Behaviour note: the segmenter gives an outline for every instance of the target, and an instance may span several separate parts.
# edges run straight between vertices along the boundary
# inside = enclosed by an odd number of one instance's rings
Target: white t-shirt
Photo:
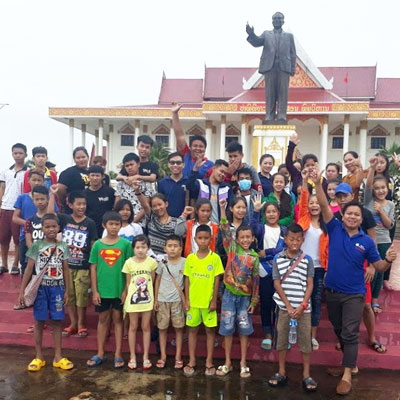
[[[141,226],[138,224],[133,222],[125,227],[121,227],[118,233],[119,236],[124,238],[132,242],[135,237],[141,234],[143,234],[143,230]],[[102,235],[103,239],[107,234],[107,232],[105,228]]]
[[[195,238],[195,235],[197,227],[200,225],[198,222],[195,222],[193,225],[192,230],[191,245],[192,253],[196,253],[198,250],[198,246],[194,238]],[[207,224],[207,225],[211,227],[211,222],[210,220]]]
[[[265,225],[264,244],[264,249],[268,249],[275,248],[279,240],[281,229],[278,225],[278,227],[271,227],[267,225]]]
[[[26,169],[20,170],[17,173],[14,168],[4,170],[0,174],[0,182],[5,182],[5,191],[3,196],[1,205],[1,209],[8,210],[15,210],[14,205],[18,197],[22,192],[22,188],[23,184],[24,176]]]
[[[312,259],[314,264],[314,268],[321,268],[319,254],[319,243],[322,232],[321,228],[314,228],[311,223],[309,229],[305,232],[305,236],[304,241],[302,246],[302,250],[305,254],[309,255]]]

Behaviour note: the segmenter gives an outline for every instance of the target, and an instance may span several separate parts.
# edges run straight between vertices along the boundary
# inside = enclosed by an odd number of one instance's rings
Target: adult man
[[[187,178],[184,178],[182,171],[184,167],[184,159],[182,154],[178,152],[168,154],[168,166],[171,172],[170,176],[166,176],[158,182],[158,192],[164,195],[168,203],[168,208],[167,206],[168,214],[172,217],[180,217],[185,207],[185,198]]]
[[[278,11],[272,16],[273,31],[264,31],[262,35],[258,36],[254,33],[254,28],[247,24],[246,29],[248,36],[247,41],[255,47],[259,47],[263,46],[263,50],[259,67],[259,73],[264,75],[265,82],[266,96],[266,124],[270,123],[275,120],[281,124],[286,124],[286,118],[289,82],[289,77],[295,75],[296,59],[296,52],[293,35],[282,30],[282,26],[284,23],[284,15]],[[278,101],[278,111],[276,116],[276,104]]]
[[[186,141],[184,132],[180,122],[178,113],[182,105],[178,104],[172,107],[172,124],[176,138],[177,151],[184,155],[184,162],[183,177],[188,178],[198,158],[202,159],[202,164],[198,171],[199,177],[203,178],[209,169],[214,165],[212,161],[208,160],[205,156],[205,151],[207,146],[207,142],[203,136],[197,135],[192,136],[189,140],[189,147]]]
[[[192,199],[205,198],[210,200],[212,209],[211,218],[212,222],[219,224],[220,218],[220,208],[219,201],[226,198],[228,205],[233,194],[230,185],[224,181],[229,165],[225,160],[220,159],[216,160],[211,176],[208,178],[200,178],[199,170],[204,162],[200,156],[194,165],[193,170],[188,180],[187,185],[191,193]]]
[[[315,187],[318,201],[320,205],[324,222],[329,236],[329,253],[328,268],[325,280],[327,305],[329,318],[333,326],[340,343],[343,354],[342,366],[344,367],[343,376],[336,389],[338,394],[345,395],[351,391],[352,374],[357,367],[357,361],[359,330],[362,315],[365,308],[364,302],[366,293],[364,271],[364,262],[368,261],[378,271],[385,271],[396,258],[396,252],[392,246],[388,249],[385,259],[381,260],[374,241],[360,228],[363,220],[363,207],[357,202],[351,201],[344,204],[344,200],[339,204],[343,205],[342,212],[342,222],[333,215],[322,188],[321,179],[322,172],[315,169],[311,174]],[[336,195],[340,193],[345,195],[346,199],[352,197],[351,187],[346,182],[336,187]]]

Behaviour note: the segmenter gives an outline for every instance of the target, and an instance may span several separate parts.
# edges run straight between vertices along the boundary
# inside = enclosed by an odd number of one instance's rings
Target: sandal
[[[75,328],[67,327],[65,328],[64,328],[62,332],[62,336],[67,337],[68,337],[77,333],[77,329]]]
[[[137,369],[137,361],[132,359],[128,362],[128,367],[130,370],[134,370]]]
[[[190,366],[192,365],[188,364],[184,367],[183,371],[185,376],[189,377],[194,375],[195,373],[195,366]]]
[[[156,364],[156,367],[160,369],[161,369],[165,368],[166,362],[165,360],[159,359]]]
[[[77,335],[76,336],[80,338],[86,338],[88,336],[88,332],[87,328],[79,328],[77,332]]]
[[[379,304],[380,303],[372,303],[371,305],[372,311],[373,309],[374,314],[378,315],[379,314],[383,311]]]
[[[338,342],[335,346],[335,350],[340,351],[342,350],[341,344],[339,343]]]
[[[281,387],[286,386],[288,382],[288,378],[286,375],[282,375],[278,373],[276,373],[269,379],[268,384],[273,387]]]
[[[217,376],[225,376],[234,369],[233,368],[232,366],[227,367],[229,366],[226,365],[220,365],[222,366],[218,366],[216,373]]]
[[[214,365],[207,367],[206,365],[205,370],[205,375],[208,376],[214,376],[216,373],[216,369]]]
[[[114,368],[117,369],[123,368],[125,365],[125,363],[122,357],[116,357],[114,360]]]
[[[150,360],[144,360],[143,363],[143,370],[148,370],[152,368],[152,364]]]
[[[306,377],[308,378],[303,379],[302,383],[303,389],[307,392],[315,392],[317,389],[318,385],[316,381],[311,377]]]
[[[319,343],[316,338],[312,338],[312,349],[315,351],[319,349]]]
[[[271,350],[272,348],[272,339],[266,338],[262,340],[261,344],[261,348],[265,350]]]
[[[34,358],[30,363],[27,368],[28,368],[28,371],[33,372],[41,371],[39,370],[46,365],[46,361],[38,358]]]
[[[101,364],[106,362],[107,360],[107,358],[105,357],[101,358],[97,355],[96,355],[91,358],[91,359],[87,361],[86,365],[91,368],[99,366]],[[90,363],[91,362],[93,363]]]
[[[387,352],[387,348],[382,344],[378,341],[376,341],[370,344],[369,343],[369,348],[370,347],[378,353],[382,354]]]
[[[240,377],[243,378],[249,378],[251,376],[250,369],[250,368],[246,366],[247,367],[241,367],[240,372]]]
[[[27,308],[28,307],[24,304],[16,304],[13,306],[13,310],[22,310]]]
[[[19,275],[20,273],[19,267],[17,266],[13,266],[10,271],[10,274],[13,275]]]
[[[57,362],[53,361],[53,367],[62,369],[63,370],[70,370],[74,368],[74,364],[69,360],[67,358],[63,358]]]
[[[183,367],[183,360],[176,360],[175,362],[174,369],[182,369]]]

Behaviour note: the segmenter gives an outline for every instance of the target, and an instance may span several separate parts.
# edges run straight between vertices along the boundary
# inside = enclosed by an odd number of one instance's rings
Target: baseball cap
[[[352,187],[347,183],[340,183],[335,189],[335,195],[339,193],[350,194],[354,193],[353,192]]]

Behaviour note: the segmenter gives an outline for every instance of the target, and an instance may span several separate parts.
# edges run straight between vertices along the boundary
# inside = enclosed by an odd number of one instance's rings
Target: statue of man
[[[247,41],[255,47],[259,47],[263,46],[263,50],[259,66],[259,73],[263,74],[265,79],[266,99],[266,120],[262,123],[269,124],[286,124],[287,120],[286,116],[287,112],[288,93],[290,74],[292,77],[295,73],[296,59],[296,52],[293,35],[282,30],[282,26],[284,23],[284,15],[278,11],[272,17],[272,22],[274,29],[271,31],[264,31],[262,35],[258,36],[254,33],[254,28],[248,24],[246,26],[246,31],[248,35]]]

